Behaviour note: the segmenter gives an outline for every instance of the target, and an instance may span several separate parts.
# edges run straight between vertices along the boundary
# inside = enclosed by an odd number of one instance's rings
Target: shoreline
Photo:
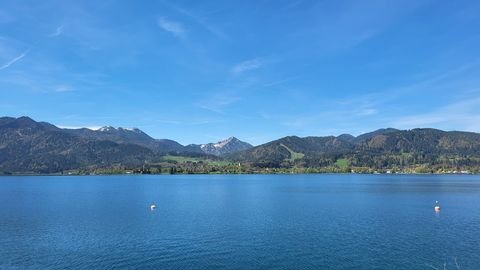
[[[0,178],[5,177],[11,177],[32,176],[36,177],[41,176],[73,176],[71,177],[80,176],[141,176],[163,176],[170,175],[168,176],[181,175],[383,175],[381,176],[388,175],[392,176],[395,175],[420,175],[424,176],[433,175],[442,175],[471,176],[480,175],[480,173],[379,173],[367,173],[345,172],[290,172],[292,173],[284,172],[271,172],[267,173],[257,172],[251,173],[177,173],[173,174],[163,173],[149,173],[151,174],[143,173],[100,173],[78,174],[63,174],[59,173],[43,174],[31,174],[25,173],[21,174],[17,173],[9,174],[0,174]]]

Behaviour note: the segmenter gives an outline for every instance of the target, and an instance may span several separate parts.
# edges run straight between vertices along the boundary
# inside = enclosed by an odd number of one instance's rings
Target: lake
[[[462,269],[480,269],[480,176],[464,175],[188,175],[74,176],[0,177],[0,269],[260,269],[443,269],[443,263],[449,269],[457,269],[456,262]],[[442,207],[440,214],[434,211],[435,200],[439,200]],[[152,212],[149,207],[153,201],[159,206]]]

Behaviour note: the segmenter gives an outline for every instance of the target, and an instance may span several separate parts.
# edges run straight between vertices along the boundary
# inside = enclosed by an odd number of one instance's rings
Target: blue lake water
[[[357,269],[442,269],[445,262],[448,269],[456,269],[455,258],[461,269],[480,269],[480,176],[453,175],[445,176],[395,175],[203,175],[36,177],[0,177],[0,269]],[[443,210],[437,215],[433,209],[435,199],[440,201]],[[152,200],[159,205],[157,210],[151,212],[149,206]]]

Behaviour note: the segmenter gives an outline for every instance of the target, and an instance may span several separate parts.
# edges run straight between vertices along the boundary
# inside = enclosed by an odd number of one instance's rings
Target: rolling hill
[[[228,156],[232,160],[247,162],[260,166],[274,167],[291,166],[306,166],[310,167],[333,166],[340,159],[345,159],[353,166],[362,166],[379,168],[396,166],[431,165],[460,166],[467,165],[480,166],[480,134],[468,132],[450,131],[450,132],[434,129],[416,129],[408,130],[382,129],[355,137],[348,135],[321,137],[308,137],[302,138],[294,136],[286,137]]]

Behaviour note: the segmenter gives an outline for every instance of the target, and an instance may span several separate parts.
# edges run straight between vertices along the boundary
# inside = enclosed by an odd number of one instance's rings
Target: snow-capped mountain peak
[[[100,128],[99,127],[98,131],[105,132],[116,130],[114,127],[110,126],[105,126]]]
[[[105,132],[122,131],[134,132],[138,133],[142,133],[142,131],[140,129],[136,128],[126,128],[120,127],[116,128],[112,126],[105,126],[100,128],[99,127],[98,131]]]
[[[214,144],[215,149],[216,148],[220,148],[224,147],[228,144],[236,140],[239,140],[234,137],[231,137],[225,140],[221,141],[220,141]]]
[[[216,143],[212,143],[204,144],[200,145],[200,149],[204,152],[208,154],[218,155],[222,155],[236,152],[248,149],[252,147],[254,147],[253,146],[245,142],[243,142],[234,137],[230,137],[227,139],[223,140]]]

